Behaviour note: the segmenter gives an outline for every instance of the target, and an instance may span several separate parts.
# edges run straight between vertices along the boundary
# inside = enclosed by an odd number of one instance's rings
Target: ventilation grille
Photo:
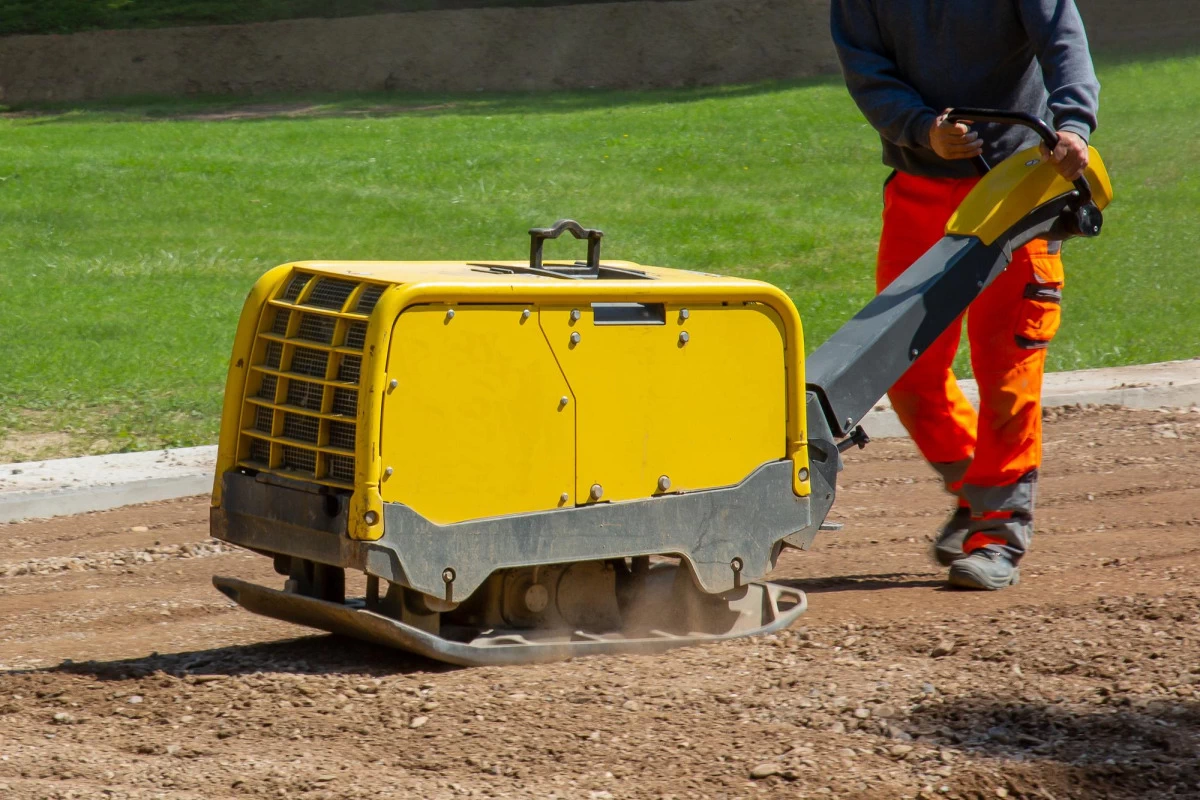
[[[286,336],[291,313],[290,309],[277,309],[275,315],[275,320],[272,329],[272,333],[281,336]]]
[[[332,344],[336,322],[336,318],[310,314],[303,314],[300,321],[298,337],[306,340],[323,344]]]
[[[356,427],[353,423],[331,422],[330,426],[329,445],[332,447],[353,450],[355,446]]]
[[[359,382],[361,365],[361,357],[346,355],[342,358],[338,373],[338,380],[357,384]]]
[[[365,342],[366,332],[366,323],[353,323],[350,327],[348,331],[345,343],[346,347],[358,350],[362,350]]]
[[[243,467],[347,489],[353,488],[362,355],[366,339],[367,319],[387,286],[299,272],[289,279],[265,315],[252,363],[256,378],[251,380],[243,420],[240,451]]]
[[[353,483],[354,477],[355,461],[353,457],[345,456],[330,456],[329,461],[329,477],[334,480],[346,483]]]

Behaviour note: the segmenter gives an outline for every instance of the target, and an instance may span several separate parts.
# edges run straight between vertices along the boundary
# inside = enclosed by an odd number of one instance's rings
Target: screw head
[[[910,356],[914,358],[918,357],[919,355],[919,350],[915,348],[911,350],[910,351]]]
[[[850,429],[853,425],[854,421],[852,417],[847,417],[844,424],[845,428]]]
[[[379,519],[379,515],[377,511],[373,510],[367,510],[363,516],[363,520],[368,526],[372,526],[378,523]]]
[[[447,321],[452,320],[456,315],[455,309],[448,309],[445,316]]]
[[[581,340],[581,336],[579,332],[572,332],[570,336],[570,340],[571,344],[578,344]]]
[[[447,568],[443,570],[441,577],[445,583],[452,583],[456,578],[456,571],[452,568]]]
[[[671,481],[669,476],[663,475],[657,480],[657,485],[659,490],[664,492],[670,489],[671,485]]]
[[[598,500],[602,498],[604,491],[602,486],[598,483],[592,485],[590,491],[590,497],[594,500]]]
[[[522,321],[528,320],[531,315],[531,311],[528,309],[523,309],[521,316]]]
[[[680,310],[679,315],[679,319],[681,322],[690,319],[690,311],[685,308]]]
[[[731,560],[730,565],[731,569],[735,572],[741,573],[744,565],[742,560],[740,557],[736,557]]]
[[[397,379],[392,379],[389,383],[389,388],[394,389],[398,387],[399,383]]]
[[[389,477],[393,475],[394,471],[393,467],[389,466],[384,471],[384,478]]]
[[[690,337],[688,331],[684,331],[679,334],[679,343],[685,345],[690,341]]]
[[[580,321],[581,316],[581,312],[577,309],[573,309],[570,313],[570,318],[572,322]]]
[[[568,492],[563,492],[560,496],[560,503],[566,504],[569,501],[570,497]]]
[[[807,482],[809,478],[809,470],[806,468],[801,468],[798,472],[798,479],[802,482]]]
[[[559,404],[560,408],[565,407],[569,404],[569,397],[564,395],[564,396],[560,397]]]

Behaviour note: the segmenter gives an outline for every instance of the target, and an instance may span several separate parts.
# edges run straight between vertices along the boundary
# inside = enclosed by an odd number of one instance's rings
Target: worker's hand
[[[1082,175],[1089,162],[1089,151],[1087,143],[1077,134],[1066,131],[1059,131],[1057,145],[1052,153],[1043,143],[1041,149],[1043,158],[1052,161],[1060,175],[1068,181],[1073,181]]]
[[[982,153],[982,143],[977,133],[971,131],[966,122],[949,123],[946,119],[949,108],[935,120],[930,132],[930,146],[939,157],[949,160],[974,158]]]

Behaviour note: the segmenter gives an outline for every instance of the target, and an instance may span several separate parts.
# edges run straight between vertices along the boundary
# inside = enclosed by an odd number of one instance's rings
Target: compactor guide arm
[[[1035,239],[1062,240],[1079,236],[1092,237],[1101,233],[1101,211],[1112,200],[1111,184],[1098,153],[1092,148],[1087,173],[1072,184],[1060,177],[1053,164],[1043,159],[1037,147],[1013,155],[992,170],[980,158],[976,164],[985,175],[950,220],[944,237],[810,356],[806,365],[808,390],[817,400],[826,424],[834,437],[846,437],[918,357],[945,331],[1010,263],[1015,250]],[[1040,119],[1019,113],[961,108],[950,113],[951,120],[1016,124],[1031,128],[1051,148],[1058,136]],[[823,421],[810,416],[809,425],[819,431]]]

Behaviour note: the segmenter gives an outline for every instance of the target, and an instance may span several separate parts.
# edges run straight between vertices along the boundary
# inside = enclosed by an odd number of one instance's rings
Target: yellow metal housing
[[[989,245],[1015,225],[1032,210],[1073,190],[1072,184],[1061,177],[1052,163],[1043,160],[1039,148],[1034,147],[1011,156],[992,169],[968,195],[949,220],[946,229],[947,234],[974,236]],[[1111,181],[1099,153],[1093,148],[1089,148],[1089,165],[1085,173],[1093,193],[1093,202],[1101,210],[1107,207],[1113,196]]]
[[[413,307],[401,314],[393,329],[387,371],[397,379],[397,387],[387,389],[383,401],[381,453],[385,473],[380,495],[384,501],[405,503],[432,521],[443,524],[492,516],[551,509],[575,503],[575,408],[569,388],[532,312],[526,316],[522,305],[476,305],[454,308],[439,304]]]
[[[619,262],[605,262],[645,273],[646,279],[572,280],[531,273],[514,263],[308,262],[278,267],[258,282],[243,310],[227,387],[214,504],[220,504],[220,475],[235,467],[351,493],[351,537],[374,540],[383,534],[383,502],[403,503],[434,522],[442,523],[734,485],[765,462],[791,459],[794,494],[808,495],[802,330],[793,304],[779,289],[763,283]],[[612,304],[641,304],[658,315],[649,321],[610,320]]]
[[[733,307],[700,304],[684,309],[668,304],[663,325],[596,325],[593,307],[578,308],[579,320],[572,319],[575,309],[564,306],[541,309],[540,318],[545,335],[576,397],[577,448],[575,492],[579,501],[639,499],[665,491],[684,491],[735,485],[761,464],[786,457],[785,335],[777,314],[758,303]]]

